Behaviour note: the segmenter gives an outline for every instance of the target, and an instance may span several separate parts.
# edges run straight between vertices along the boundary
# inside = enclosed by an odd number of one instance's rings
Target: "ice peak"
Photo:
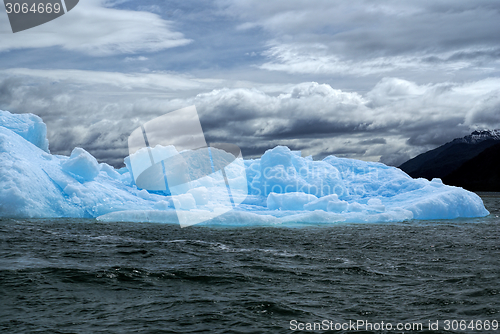
[[[464,143],[474,144],[487,140],[500,140],[500,129],[497,129],[493,130],[477,130],[473,131],[470,135],[465,136],[462,138],[458,138],[453,140],[453,142]]]
[[[0,126],[8,129],[16,133],[25,139],[46,152],[49,153],[49,143],[47,137],[47,127],[40,117],[31,113],[21,114],[14,114],[7,111],[0,110]]]

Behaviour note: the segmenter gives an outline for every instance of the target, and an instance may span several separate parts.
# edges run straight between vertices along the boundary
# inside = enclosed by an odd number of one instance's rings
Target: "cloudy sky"
[[[136,127],[158,116],[193,104],[197,107],[208,142],[226,142],[240,145],[245,157],[256,157],[275,145],[285,145],[318,159],[330,154],[397,165],[416,155],[477,129],[500,128],[500,2],[477,0],[362,1],[304,0],[215,0],[211,1],[159,0],[82,0],[71,12],[47,24],[13,34],[5,11],[0,11],[0,109],[18,113],[30,112],[41,116],[47,124],[51,153],[68,155],[75,146],[85,148],[101,161],[120,166],[128,153],[127,138]]]

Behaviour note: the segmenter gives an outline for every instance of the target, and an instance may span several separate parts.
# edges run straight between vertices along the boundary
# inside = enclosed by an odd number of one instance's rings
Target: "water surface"
[[[342,224],[296,228],[212,228],[195,226],[183,229],[174,225],[126,223],[100,223],[93,220],[58,219],[40,220],[0,220],[0,330],[6,333],[261,333],[291,333],[290,321],[306,322],[363,320],[374,322],[423,322],[425,330],[429,320],[500,320],[500,194],[481,194],[490,215],[484,218],[429,221],[413,221],[390,224]],[[444,331],[441,325],[440,333],[464,333],[473,331]]]

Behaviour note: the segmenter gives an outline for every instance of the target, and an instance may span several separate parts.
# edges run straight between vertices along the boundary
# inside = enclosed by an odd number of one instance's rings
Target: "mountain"
[[[475,131],[471,133],[471,135],[466,136],[462,138],[458,138],[453,140],[452,142],[461,143],[475,144],[487,140],[499,140],[500,142],[500,129],[495,129],[497,130],[491,130]]]
[[[497,144],[486,149],[475,157],[465,162],[457,169],[444,178],[443,179],[444,183],[461,187],[473,191],[500,191],[500,143]]]
[[[500,130],[486,130],[482,131],[474,131],[469,135],[462,138],[458,138],[435,149],[419,155],[398,167],[414,178],[422,177],[427,179],[438,178],[444,178],[462,166],[465,162],[474,158],[487,149],[495,145],[500,143]]]

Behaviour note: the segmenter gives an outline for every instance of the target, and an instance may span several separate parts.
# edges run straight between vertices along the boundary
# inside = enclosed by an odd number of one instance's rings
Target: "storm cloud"
[[[0,17],[0,109],[18,113],[30,112],[41,116],[47,124],[51,152],[68,155],[75,146],[84,147],[101,161],[120,166],[128,153],[127,140],[130,133],[142,124],[165,113],[196,104],[207,141],[236,143],[246,158],[255,158],[276,145],[286,145],[318,160],[330,154],[397,165],[414,156],[478,129],[500,128],[500,5],[493,1],[341,1],[320,0],[306,1],[215,0],[194,5],[184,1],[110,1],[88,0],[60,19],[21,34],[11,34],[5,17]]]
[[[321,158],[329,154],[384,162],[396,165],[411,156],[468,133],[472,130],[492,126],[500,127],[498,112],[500,86],[500,79],[488,79],[471,83],[445,83],[421,85],[395,78],[384,78],[365,94],[337,90],[326,84],[308,82],[285,88],[278,94],[270,94],[256,88],[222,88],[180,99],[157,96],[163,82],[158,81],[158,86],[144,90],[138,88],[128,81],[114,87],[96,77],[96,83],[63,80],[56,82],[37,77],[15,76],[0,81],[0,100],[4,109],[20,112],[36,111],[48,125],[51,152],[67,155],[74,146],[84,147],[101,160],[119,166],[127,153],[127,138],[132,131],[143,123],[168,112],[190,105],[196,104],[208,142],[229,142],[239,145],[246,157],[254,157],[277,145],[286,145],[303,151],[303,154]],[[138,75],[133,77],[138,87],[144,85],[149,75]],[[103,89],[109,94],[100,94]]]

